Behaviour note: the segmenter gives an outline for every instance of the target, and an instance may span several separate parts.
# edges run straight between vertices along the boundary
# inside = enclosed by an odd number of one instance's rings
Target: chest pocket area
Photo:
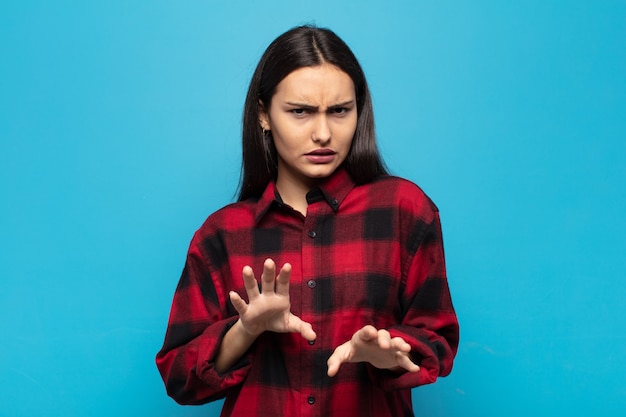
[[[361,275],[354,275],[334,276],[318,281],[315,304],[321,313],[337,313],[341,311],[340,316],[347,318],[363,325],[370,324],[383,328],[398,320],[400,308],[398,298],[398,292],[399,280],[389,275],[368,272]]]

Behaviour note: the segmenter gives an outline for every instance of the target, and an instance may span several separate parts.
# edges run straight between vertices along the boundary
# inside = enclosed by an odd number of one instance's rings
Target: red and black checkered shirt
[[[281,202],[274,183],[270,183],[261,198],[232,204],[212,214],[196,233],[191,243],[185,267],[175,294],[164,345],[157,357],[157,364],[170,396],[180,403],[199,404],[226,397],[222,416],[413,416],[410,388],[433,382],[450,372],[458,344],[459,330],[447,282],[438,209],[416,185],[397,177],[385,176],[370,184],[356,186],[345,171],[339,170],[306,197],[309,203],[306,217]],[[214,362],[222,337],[239,317],[229,301],[228,292],[234,290],[247,300],[242,278],[242,268],[249,264],[259,277],[266,258],[272,258],[279,267],[288,261],[292,266],[290,289],[291,311],[312,324],[317,336],[315,343],[309,343],[298,334],[264,332],[235,366],[224,374],[216,371]],[[336,347],[349,340],[356,331],[368,324],[401,337],[412,346],[412,358],[422,367],[418,373],[399,373],[377,369],[366,363],[344,363],[335,377],[327,377],[327,360]]]

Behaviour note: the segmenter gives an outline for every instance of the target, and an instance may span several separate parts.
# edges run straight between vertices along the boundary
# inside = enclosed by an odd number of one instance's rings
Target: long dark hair
[[[264,134],[259,123],[260,100],[265,109],[269,109],[277,85],[294,70],[329,63],[336,66],[349,75],[354,83],[357,103],[357,124],[350,151],[343,165],[357,184],[362,184],[370,182],[387,171],[377,148],[372,103],[366,80],[360,64],[348,46],[331,30],[307,25],[294,28],[277,37],[268,47],[259,62],[251,80],[244,106],[242,140],[242,165],[238,201],[253,197],[260,197],[269,181],[277,179],[277,157],[270,131]]]

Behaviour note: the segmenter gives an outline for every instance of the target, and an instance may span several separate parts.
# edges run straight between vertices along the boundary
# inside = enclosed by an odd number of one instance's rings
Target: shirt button
[[[316,281],[314,280],[309,280],[307,284],[309,288],[311,288],[312,289],[316,287]]]
[[[308,402],[308,404],[313,405],[315,402],[315,397],[312,395],[310,395],[307,400]]]
[[[312,230],[308,232],[308,236],[311,238],[315,238],[317,235],[315,231]]]
[[[331,205],[336,206],[338,205],[338,200],[336,199],[332,199],[331,204]]]
[[[313,345],[314,345],[316,341],[314,340],[310,340],[309,339],[308,344],[312,346]]]

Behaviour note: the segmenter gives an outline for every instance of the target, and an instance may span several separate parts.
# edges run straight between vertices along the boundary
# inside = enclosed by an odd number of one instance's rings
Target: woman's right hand
[[[287,262],[276,276],[276,263],[271,259],[267,259],[264,263],[263,272],[261,276],[261,290],[250,266],[245,266],[242,271],[244,283],[249,302],[247,304],[234,290],[229,293],[230,300],[240,316],[240,321],[243,328],[249,335],[255,338],[266,330],[279,333],[300,333],[305,339],[311,341],[317,337],[310,323],[304,321],[290,312],[289,281],[291,273],[291,265]]]

